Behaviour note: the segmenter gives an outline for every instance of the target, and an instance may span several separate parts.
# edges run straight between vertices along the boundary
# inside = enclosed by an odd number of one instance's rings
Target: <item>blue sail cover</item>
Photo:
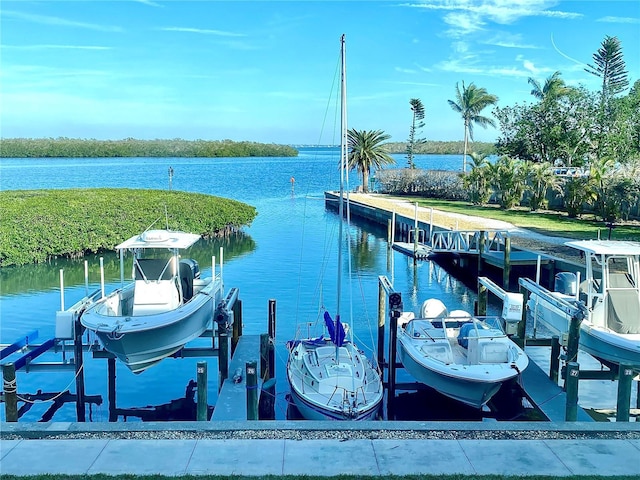
[[[339,347],[343,345],[346,336],[344,328],[340,321],[340,317],[338,315],[335,324],[333,321],[329,313],[325,310],[324,317],[325,323],[327,327],[331,340],[335,344]]]

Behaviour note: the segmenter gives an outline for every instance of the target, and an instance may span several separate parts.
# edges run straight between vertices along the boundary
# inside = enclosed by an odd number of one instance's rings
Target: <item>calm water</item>
[[[113,187],[167,189],[169,184],[168,167],[174,168],[173,189],[211,194],[239,200],[256,206],[259,216],[241,235],[224,242],[225,259],[224,276],[226,288],[237,287],[243,302],[244,332],[250,334],[266,333],[268,299],[277,300],[276,374],[278,379],[278,399],[277,418],[286,418],[285,342],[308,324],[316,325],[320,305],[335,311],[337,215],[324,209],[323,192],[339,187],[336,149],[303,149],[297,158],[199,159],[166,158],[140,159],[2,159],[0,165],[0,189],[5,190],[26,189]],[[352,324],[359,344],[367,349],[376,344],[378,275],[387,275],[403,295],[405,309],[417,310],[423,300],[434,296],[443,299],[450,309],[472,309],[475,294],[432,262],[420,262],[416,266],[404,256],[387,250],[385,231],[376,226],[355,223],[349,231],[353,282],[347,282],[343,292],[343,318],[353,311]],[[10,343],[33,329],[38,329],[41,341],[53,337],[55,313],[60,307],[59,270],[65,271],[65,306],[69,306],[84,295],[83,261],[56,260],[49,264],[0,269],[0,343]],[[123,408],[163,404],[184,396],[186,384],[196,377],[196,359],[167,360],[139,375],[134,375],[117,362],[117,406]],[[19,392],[76,390],[71,371],[23,373],[18,373]],[[92,410],[93,421],[107,421],[107,361],[85,357],[85,381],[87,395],[102,395],[104,404]],[[421,156],[415,160],[419,168],[460,170],[460,156]],[[205,276],[210,273],[209,258],[218,254],[219,242],[200,242],[189,255],[198,260]],[[604,407],[615,405],[615,384],[604,382],[604,386],[580,393],[581,404],[590,394],[600,407],[603,388],[611,398]],[[113,254],[104,254],[108,290],[119,283],[118,265]],[[209,358],[209,404],[215,404],[217,393],[217,359]],[[99,285],[98,257],[89,258],[91,291]],[[21,421],[37,421],[50,404],[38,404],[22,417]],[[75,405],[68,404],[56,413],[55,421],[75,420]],[[59,354],[46,354],[38,361],[55,361],[61,359]],[[398,165],[404,166],[406,159],[398,154]],[[349,186],[355,187],[359,180],[353,175]],[[346,259],[342,271],[349,272]],[[295,187],[291,188],[291,177],[295,178]]]

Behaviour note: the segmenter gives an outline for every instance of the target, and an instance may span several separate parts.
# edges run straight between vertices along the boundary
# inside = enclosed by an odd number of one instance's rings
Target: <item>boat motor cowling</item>
[[[522,320],[523,302],[523,295],[519,293],[509,292],[505,292],[503,302],[502,318],[505,323],[505,329],[507,334],[510,335],[517,333],[517,324]]]
[[[193,296],[193,281],[201,276],[198,263],[192,259],[181,259],[179,263],[179,275],[182,288],[183,300],[185,302],[189,301]]]
[[[575,273],[569,272],[560,272],[555,275],[554,284],[554,291],[562,294],[575,297],[577,293],[577,277]]]

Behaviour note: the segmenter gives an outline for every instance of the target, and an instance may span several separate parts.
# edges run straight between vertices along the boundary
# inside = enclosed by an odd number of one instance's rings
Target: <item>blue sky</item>
[[[499,106],[531,101],[529,76],[542,82],[558,69],[567,83],[598,90],[599,79],[583,71],[607,34],[620,39],[631,83],[640,78],[640,4],[639,0],[573,1],[526,0],[292,1],[172,1],[150,0],[89,1],[3,0],[0,12],[0,133],[3,137],[142,138],[226,139],[295,144],[333,143],[334,105],[330,100],[339,54],[339,36],[346,33],[349,128],[385,130],[393,141],[406,141],[411,123],[410,98],[420,98],[426,109],[426,124],[420,135],[428,140],[457,140],[463,137],[463,123],[446,101],[455,98],[455,82],[474,83],[499,97]],[[495,141],[498,130],[475,128],[475,140]]]

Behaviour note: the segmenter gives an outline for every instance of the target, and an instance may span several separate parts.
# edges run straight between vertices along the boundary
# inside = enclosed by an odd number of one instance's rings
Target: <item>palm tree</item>
[[[555,99],[565,95],[570,92],[571,88],[566,86],[564,80],[560,78],[561,72],[557,71],[546,79],[544,86],[541,86],[539,82],[530,76],[527,82],[532,85],[533,88],[530,93],[536,98],[542,101]]]
[[[464,121],[464,126],[465,130],[464,135],[463,174],[466,169],[467,146],[469,138],[473,141],[473,124],[476,123],[484,128],[488,125],[495,126],[495,122],[491,119],[481,115],[482,110],[489,106],[497,103],[498,97],[488,93],[486,89],[477,87],[472,82],[466,88],[463,80],[461,90],[456,82],[456,101],[448,100],[449,104],[453,110],[461,114]]]
[[[473,151],[470,155],[471,159],[471,169],[468,175],[463,175],[463,186],[468,192],[470,201],[475,205],[484,205],[489,201],[491,194],[490,184],[491,180],[490,175],[491,171],[489,167],[488,154],[479,154]]]
[[[423,139],[416,141],[415,137],[418,130],[424,126],[423,120],[425,116],[425,109],[420,99],[414,98],[409,101],[413,115],[412,125],[410,128],[410,133],[407,150],[408,167],[412,169],[416,168],[413,160],[415,143],[424,143]]]
[[[385,146],[381,143],[391,138],[390,135],[384,133],[382,130],[372,131],[348,129],[348,165],[349,169],[356,169],[362,176],[362,192],[368,192],[368,186],[369,176],[371,168],[381,169],[385,164],[396,164],[395,160],[388,153]]]
[[[530,194],[529,202],[530,210],[535,211],[541,208],[546,208],[547,204],[547,192],[550,190],[557,193],[561,190],[561,185],[559,177],[554,172],[551,163],[547,162],[541,163],[528,163],[525,172],[527,183],[525,188]]]

